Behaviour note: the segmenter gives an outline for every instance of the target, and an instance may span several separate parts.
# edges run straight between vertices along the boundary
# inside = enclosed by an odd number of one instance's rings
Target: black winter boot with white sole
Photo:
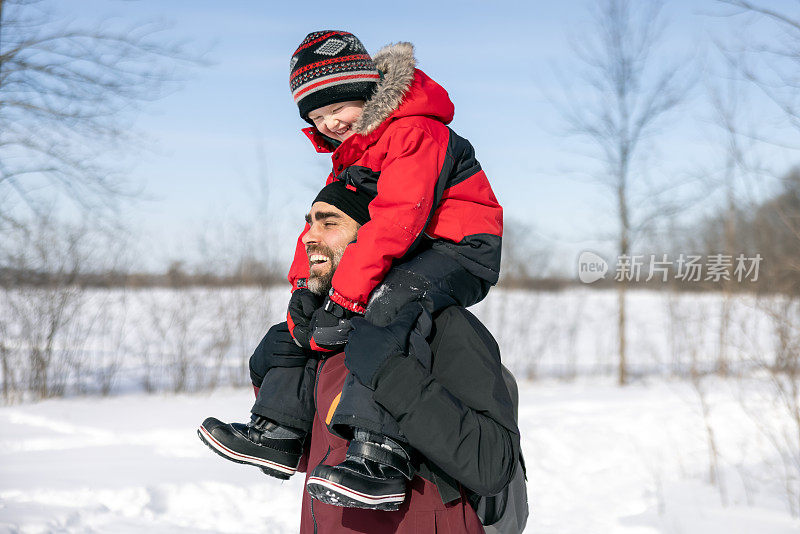
[[[379,434],[357,429],[354,438],[349,444],[345,461],[336,466],[318,465],[309,476],[306,485],[307,490],[311,497],[322,502],[338,506],[392,511],[397,510],[405,498],[407,483],[413,477],[414,469],[411,463],[409,450],[398,442]]]
[[[267,418],[253,414],[249,424],[233,423],[228,424],[211,417],[206,419],[197,430],[200,439],[217,454],[233,462],[260,467],[263,472],[271,476],[285,480],[295,473],[303,452],[303,444],[307,433],[277,424]]]

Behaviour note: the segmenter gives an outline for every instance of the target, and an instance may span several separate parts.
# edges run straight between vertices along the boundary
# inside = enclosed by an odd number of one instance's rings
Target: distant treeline
[[[254,286],[267,287],[285,283],[286,277],[275,272],[264,271],[254,272],[240,272],[221,274],[198,272],[189,272],[173,267],[162,273],[124,272],[120,271],[75,273],[52,273],[33,270],[4,268],[0,267],[0,286],[10,287],[21,286],[46,287],[69,285],[75,285],[83,287],[104,288],[130,287],[134,288],[165,287],[221,287]]]
[[[0,268],[0,287],[52,287],[68,285],[90,288],[127,288],[236,287],[252,286],[263,287],[279,286],[287,283],[284,274],[277,272],[242,272],[223,274],[189,272],[173,268],[161,273],[124,272],[118,271],[78,273],[49,273],[31,270]],[[725,290],[735,293],[770,293],[800,294],[800,279],[790,283],[787,276],[779,283],[768,280],[762,272],[756,282],[748,280],[741,282],[703,280],[699,281],[686,281],[676,278],[677,272],[670,272],[667,282],[658,277],[651,280],[629,281],[622,282],[614,279],[614,273],[612,269],[605,278],[589,284],[583,283],[576,278],[552,276],[544,277],[529,277],[509,276],[501,277],[498,288],[554,292],[580,287],[588,289],[609,290],[624,282],[629,289],[664,290],[684,292],[712,292]]]
[[[497,287],[503,287],[507,289],[520,289],[542,291],[559,291],[571,288],[583,287],[587,289],[602,290],[612,289],[623,283],[630,289],[661,291],[694,292],[710,292],[729,291],[733,293],[782,294],[800,295],[800,280],[793,284],[783,283],[778,284],[772,283],[762,278],[755,282],[746,281],[740,282],[703,280],[699,281],[686,281],[675,277],[677,271],[672,271],[668,280],[664,282],[660,279],[621,282],[615,280],[612,271],[605,278],[589,284],[582,283],[576,278],[557,277],[533,278],[502,277]]]

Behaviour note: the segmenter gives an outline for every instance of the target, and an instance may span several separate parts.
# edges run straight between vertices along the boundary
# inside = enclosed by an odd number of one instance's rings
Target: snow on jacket
[[[408,43],[399,43],[382,49],[374,55],[375,64],[383,74],[375,93],[365,104],[361,117],[353,126],[354,133],[336,148],[314,128],[303,129],[319,152],[332,152],[333,170],[325,184],[338,179],[355,188],[363,188],[377,194],[369,208],[371,220],[360,228],[357,241],[349,245],[333,279],[332,300],[350,309],[363,312],[371,293],[391,267],[392,261],[401,258],[427,238],[440,250],[451,255],[473,274],[493,284],[498,280],[502,229],[502,210],[469,142],[447,127],[454,115],[454,107],[445,89],[416,67],[413,46]],[[300,237],[288,279],[295,287],[302,285],[310,272],[307,257]]]
[[[303,495],[301,533],[347,533],[351,532],[476,534],[485,532],[467,497],[470,492],[488,495],[499,492],[512,478],[519,458],[520,436],[514,417],[514,409],[503,379],[497,345],[483,325],[465,309],[453,305],[435,316],[431,347],[433,355],[433,369],[428,373],[413,357],[394,357],[379,373],[374,398],[392,414],[409,440],[426,459],[409,485],[409,492],[399,511],[392,512],[338,507],[312,500],[306,491]],[[328,431],[327,423],[335,410],[347,372],[344,362],[344,353],[340,353],[319,363],[314,394],[316,407],[309,449],[301,464],[308,472],[321,463],[336,465],[344,460],[348,442]],[[443,486],[456,493],[447,498]],[[448,475],[454,478],[442,484]]]

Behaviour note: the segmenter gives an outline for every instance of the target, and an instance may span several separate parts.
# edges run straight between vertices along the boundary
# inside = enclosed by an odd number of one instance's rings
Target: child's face
[[[337,140],[343,141],[353,135],[352,126],[358,119],[361,115],[365,101],[358,100],[331,104],[311,111],[308,116],[320,133]]]

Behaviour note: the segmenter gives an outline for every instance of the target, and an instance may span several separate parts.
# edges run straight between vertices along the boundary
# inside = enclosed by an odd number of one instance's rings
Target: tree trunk
[[[621,256],[628,256],[630,251],[630,224],[628,207],[627,188],[628,157],[629,153],[627,146],[623,144],[620,149],[621,157],[618,177],[617,196],[620,221],[620,239],[619,248]],[[624,278],[619,282],[618,291],[618,379],[620,387],[626,385],[628,381],[628,375],[626,357],[626,296],[627,282]],[[635,269],[632,260],[630,269]]]
[[[620,386],[626,385],[627,381],[626,348],[626,295],[626,284],[622,281],[618,287],[618,336],[619,356],[618,379]]]
[[[3,59],[2,50],[2,38],[3,18],[2,14],[3,12],[3,0],[0,0],[0,74],[2,74]]]
[[[716,372],[723,376],[727,376],[730,371],[729,360],[727,348],[729,327],[732,303],[732,285],[735,281],[722,279],[722,291],[723,295],[719,329],[718,350],[716,366]],[[735,167],[735,161],[733,157],[729,157],[726,173],[726,188],[727,206],[724,224],[724,254],[733,257],[735,250],[735,200],[733,196],[733,175]]]

